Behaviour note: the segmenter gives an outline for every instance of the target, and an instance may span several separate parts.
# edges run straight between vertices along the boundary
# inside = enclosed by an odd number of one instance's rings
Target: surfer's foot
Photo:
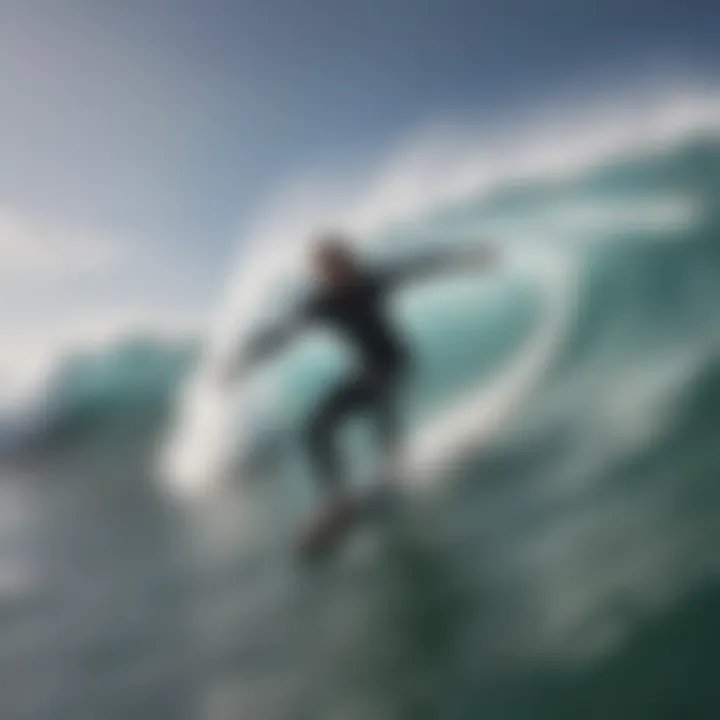
[[[324,549],[329,549],[333,539],[351,522],[355,506],[351,497],[344,494],[339,494],[331,499],[320,512],[318,517],[311,528],[304,535],[300,541],[300,550],[302,555],[309,559],[317,557]]]
[[[321,513],[321,521],[332,525],[336,523],[345,521],[349,517],[353,504],[352,499],[347,493],[339,494],[328,501]]]

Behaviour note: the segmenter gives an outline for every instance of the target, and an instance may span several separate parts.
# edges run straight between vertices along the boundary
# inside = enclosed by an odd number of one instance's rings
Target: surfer
[[[378,269],[370,269],[357,256],[349,239],[338,233],[327,233],[318,237],[312,247],[310,260],[317,285],[307,298],[291,312],[283,323],[263,329],[252,336],[233,363],[222,371],[223,380],[229,380],[277,352],[301,330],[311,324],[320,323],[335,330],[358,351],[359,369],[331,389],[315,409],[306,426],[306,446],[314,475],[328,494],[331,510],[344,507],[344,476],[336,446],[336,435],[343,422],[359,412],[370,416],[383,452],[388,478],[396,478],[398,470],[395,466],[399,431],[399,399],[402,387],[411,367],[411,354],[402,334],[390,318],[386,305],[388,296],[409,281],[440,271],[490,265],[495,258],[495,250],[488,245],[461,250],[436,251]]]

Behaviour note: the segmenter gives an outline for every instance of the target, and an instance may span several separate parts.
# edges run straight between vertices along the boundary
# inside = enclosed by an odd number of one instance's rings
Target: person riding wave
[[[383,267],[371,267],[360,259],[349,239],[338,233],[326,233],[317,237],[311,248],[311,259],[316,285],[304,300],[293,309],[282,323],[263,328],[253,334],[233,362],[222,370],[223,382],[234,378],[276,353],[307,327],[320,324],[333,329],[357,351],[359,368],[329,390],[315,408],[306,425],[305,441],[314,476],[330,498],[329,511],[342,507],[346,497],[344,474],[337,447],[337,434],[343,423],[353,415],[363,413],[370,417],[384,455],[388,477],[395,478],[398,473],[396,466],[400,432],[399,403],[401,392],[412,366],[412,355],[403,335],[388,311],[388,298],[407,283],[450,270],[470,269],[493,264],[497,255],[495,248],[487,244],[463,249],[448,249],[423,254],[401,262],[392,262]]]

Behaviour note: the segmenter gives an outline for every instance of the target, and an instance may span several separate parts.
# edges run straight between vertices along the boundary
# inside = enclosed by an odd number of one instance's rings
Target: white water
[[[538,255],[523,247],[512,259],[514,267],[538,284],[544,306],[543,319],[516,357],[489,386],[485,380],[477,388],[470,388],[461,401],[442,412],[433,420],[423,426],[412,436],[403,452],[403,474],[412,483],[428,484],[431,480],[443,477],[448,464],[460,459],[469,450],[477,451],[497,437],[507,423],[511,422],[521,403],[541,380],[553,359],[566,334],[568,323],[572,320],[575,303],[574,266],[570,257],[551,253]]]

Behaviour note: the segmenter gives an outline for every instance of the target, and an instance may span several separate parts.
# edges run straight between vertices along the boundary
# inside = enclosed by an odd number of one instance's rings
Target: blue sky
[[[242,231],[279,186],[327,166],[359,168],[380,160],[386,151],[420,126],[445,119],[491,126],[558,98],[671,78],[712,80],[718,71],[720,11],[716,2],[645,0],[342,0],[0,0],[0,282],[1,323],[18,337],[87,314],[89,309],[105,317],[156,307],[188,316],[208,312],[215,302]]]

